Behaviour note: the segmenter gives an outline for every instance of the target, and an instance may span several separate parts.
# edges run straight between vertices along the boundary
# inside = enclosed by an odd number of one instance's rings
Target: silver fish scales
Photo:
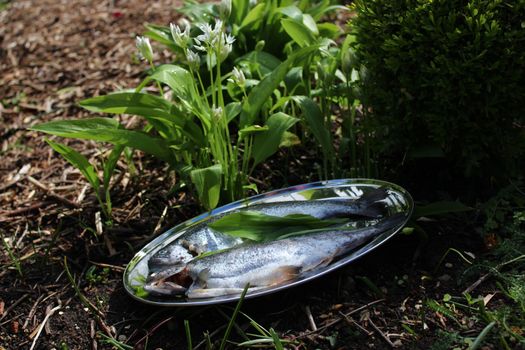
[[[337,217],[349,217],[353,215],[372,218],[381,216],[383,207],[374,205],[388,196],[388,192],[382,188],[378,188],[355,200],[340,200],[336,199],[328,200],[292,201],[256,204],[215,216],[211,219],[191,227],[184,235],[156,253],[149,259],[148,264],[150,275],[154,275],[158,278],[171,274],[195,257],[205,252],[215,251],[225,249],[242,243],[241,239],[209,229],[208,225],[227,215],[240,211],[246,210],[255,211],[263,214],[282,217],[293,214],[303,214],[312,216],[319,219],[325,219]]]

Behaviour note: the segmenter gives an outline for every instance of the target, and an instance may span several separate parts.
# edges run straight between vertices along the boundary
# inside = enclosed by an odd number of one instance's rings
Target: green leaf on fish
[[[296,234],[304,234],[308,231],[320,229],[344,223],[348,219],[328,219],[322,220],[309,215],[301,214],[294,214],[282,217],[268,215],[253,211],[242,211],[230,214],[208,225],[211,229],[233,236],[247,239],[258,242],[263,242],[270,241]]]

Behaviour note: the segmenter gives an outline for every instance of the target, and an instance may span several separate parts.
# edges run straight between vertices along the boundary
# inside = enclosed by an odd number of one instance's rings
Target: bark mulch
[[[0,349],[113,349],[116,341],[137,349],[169,349],[186,348],[183,320],[189,319],[195,346],[204,348],[202,332],[209,332],[213,341],[220,341],[233,305],[194,309],[157,308],[140,304],[126,295],[121,280],[125,264],[147,241],[167,228],[198,213],[198,207],[188,194],[169,192],[177,180],[168,174],[164,164],[138,154],[134,156],[135,172],[123,161],[119,162],[113,186],[114,225],[97,225],[98,209],[91,189],[81,175],[48,147],[44,140],[44,135],[26,130],[33,125],[47,120],[85,117],[89,114],[76,105],[81,99],[136,86],[147,66],[136,57],[135,36],[144,31],[143,23],[167,24],[176,19],[175,1],[117,0],[12,0],[0,12],[0,231],[2,241],[0,261]],[[416,336],[405,330],[403,324],[422,332],[428,329],[449,329],[448,319],[429,314],[424,322],[420,316],[424,297],[442,298],[442,291],[455,288],[450,278],[424,283],[425,268],[431,271],[447,247],[436,248],[414,269],[412,259],[419,243],[414,238],[400,237],[355,265],[295,289],[245,303],[243,310],[266,328],[274,327],[282,338],[293,341],[292,348],[378,349],[395,347],[424,348],[433,341],[432,335]],[[61,140],[93,160],[104,155],[105,147],[87,141]],[[156,46],[156,62],[169,62],[169,54]],[[245,331],[250,325],[242,316],[237,323]],[[370,288],[371,280],[379,289]],[[234,331],[233,338],[243,341]]]

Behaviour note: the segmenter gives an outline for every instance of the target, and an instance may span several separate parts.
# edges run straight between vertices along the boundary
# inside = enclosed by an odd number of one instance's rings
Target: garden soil
[[[112,187],[113,225],[102,225],[95,197],[82,175],[47,146],[44,135],[26,129],[43,121],[86,117],[91,114],[77,106],[81,99],[137,86],[147,66],[136,56],[135,37],[143,32],[145,23],[167,24],[178,19],[175,1],[117,0],[13,0],[0,2],[0,230],[3,242],[0,257],[0,349],[187,349],[184,321],[188,319],[194,348],[206,348],[204,333],[208,334],[215,345],[221,341],[234,305],[199,308],[164,308],[144,305],[127,296],[122,285],[122,274],[126,264],[143,245],[166,229],[199,213],[199,208],[189,192],[171,190],[179,183],[163,163],[137,153],[133,157],[133,169],[126,161],[119,161]],[[426,298],[442,299],[444,293],[460,292],[466,285],[459,285],[463,263],[451,256],[439,265],[441,257],[452,244],[455,248],[473,247],[463,222],[433,222],[428,241],[416,235],[400,235],[353,265],[301,286],[259,299],[245,301],[242,311],[265,328],[274,328],[289,349],[354,349],[427,348],[437,340],[441,331],[454,331],[454,322],[424,306]],[[260,168],[256,179],[261,191],[316,180],[309,172],[316,160],[299,147],[292,156],[282,153]],[[61,140],[94,161],[105,154],[105,147],[88,141]],[[243,333],[255,333],[248,319],[240,315],[227,347],[236,348],[235,342],[244,342]],[[170,53],[155,45],[155,62],[169,62]],[[123,115],[121,122],[131,127],[137,120]],[[282,159],[290,160],[284,168]]]

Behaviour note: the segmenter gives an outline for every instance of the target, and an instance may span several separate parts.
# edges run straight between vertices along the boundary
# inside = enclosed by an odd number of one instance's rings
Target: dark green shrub
[[[471,180],[480,180],[486,183],[523,173],[523,157],[525,149],[525,0],[390,0],[356,0],[353,5],[358,14],[350,25],[356,36],[355,59],[361,66],[361,93],[363,102],[372,115],[372,121],[376,126],[377,151],[384,157],[397,161],[432,156],[446,156],[442,163],[450,165],[449,174],[462,175]]]

